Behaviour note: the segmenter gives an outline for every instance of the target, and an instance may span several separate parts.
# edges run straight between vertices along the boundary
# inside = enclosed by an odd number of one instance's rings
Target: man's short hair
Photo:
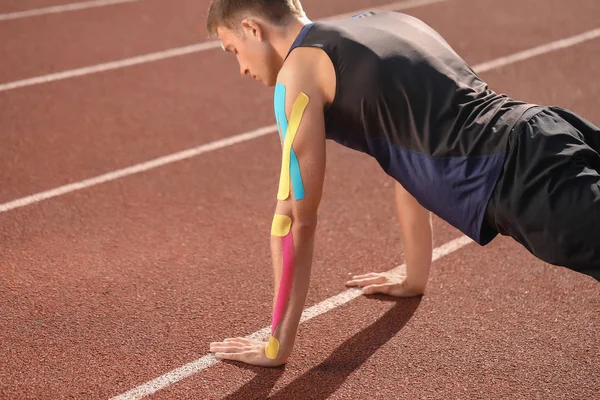
[[[244,18],[248,16],[259,16],[275,24],[280,25],[284,24],[290,16],[304,17],[305,15],[300,0],[213,0],[209,8],[206,25],[209,36],[217,37],[217,27],[227,28],[235,31],[239,22]]]

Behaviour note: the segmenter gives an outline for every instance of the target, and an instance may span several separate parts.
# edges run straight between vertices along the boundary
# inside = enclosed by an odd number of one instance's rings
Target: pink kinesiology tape
[[[282,276],[280,282],[279,289],[274,312],[271,333],[273,335],[277,326],[278,326],[287,306],[291,291],[294,272],[294,249],[292,233],[291,230],[286,236],[282,237],[282,249],[283,261]]]

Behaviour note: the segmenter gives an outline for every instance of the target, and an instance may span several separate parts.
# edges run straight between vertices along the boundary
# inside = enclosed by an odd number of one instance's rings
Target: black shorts
[[[500,234],[512,237],[538,258],[550,264],[562,266],[584,273],[600,281],[600,129],[576,114],[558,107],[542,107],[536,106],[526,112],[511,133],[506,161],[486,210],[486,223]]]

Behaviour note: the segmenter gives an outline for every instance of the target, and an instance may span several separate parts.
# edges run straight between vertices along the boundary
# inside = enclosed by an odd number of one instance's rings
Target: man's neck
[[[303,18],[294,18],[285,26],[281,28],[281,32],[277,35],[277,39],[271,42],[282,59],[285,59],[291,47],[304,26],[312,22],[312,21],[305,17]]]

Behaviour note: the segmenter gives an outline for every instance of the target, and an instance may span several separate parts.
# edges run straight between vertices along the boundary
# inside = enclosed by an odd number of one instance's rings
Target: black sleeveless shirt
[[[422,21],[401,13],[385,12],[381,13],[365,13],[343,20],[311,23],[304,27],[288,52],[298,47],[319,47],[329,56],[335,69],[337,81],[335,99],[325,113],[327,138],[374,157],[386,173],[395,179],[425,207],[481,245],[486,244],[497,234],[483,222],[486,207],[505,159],[509,133],[520,116],[531,106],[492,91],[442,37]]]

